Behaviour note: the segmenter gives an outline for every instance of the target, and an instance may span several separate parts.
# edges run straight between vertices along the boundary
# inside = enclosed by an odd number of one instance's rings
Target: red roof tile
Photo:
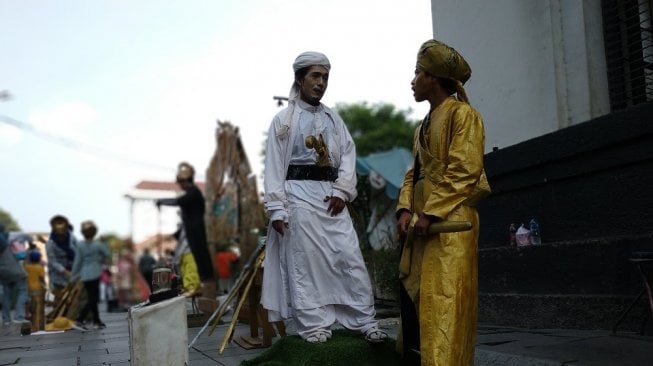
[[[179,186],[174,182],[152,181],[140,181],[135,187],[136,189],[147,190],[152,190],[173,191],[180,191]],[[195,182],[195,183],[201,191],[205,190],[205,182]]]

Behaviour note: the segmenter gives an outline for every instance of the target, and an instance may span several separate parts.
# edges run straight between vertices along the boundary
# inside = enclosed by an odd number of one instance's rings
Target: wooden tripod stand
[[[201,334],[205,331],[209,324],[211,324],[211,328],[208,335],[212,335],[220,319],[226,312],[229,306],[242,290],[241,296],[236,307],[224,338],[218,350],[221,355],[226,345],[233,337],[234,328],[237,321],[239,313],[246,299],[248,299],[249,304],[248,321],[250,325],[250,336],[244,336],[239,338],[236,342],[243,347],[247,349],[269,347],[275,334],[271,324],[267,320],[267,314],[260,304],[261,274],[263,261],[265,257],[265,244],[260,244],[256,249],[242,270],[234,286],[228,294],[227,298],[214,312],[200,331],[190,343],[189,348],[193,346]],[[285,325],[281,322],[276,322],[275,324],[281,336],[285,336]],[[263,329],[263,340],[258,340],[258,329],[260,323]],[[256,281],[255,290],[252,292],[252,286]]]

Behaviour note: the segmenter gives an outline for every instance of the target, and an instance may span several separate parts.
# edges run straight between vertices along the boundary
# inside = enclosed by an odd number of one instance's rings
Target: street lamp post
[[[286,102],[288,101],[288,97],[280,96],[273,96],[273,99],[277,101],[277,105],[278,107],[282,107],[283,106],[283,102],[286,101]]]
[[[8,90],[0,90],[0,100],[7,100],[11,99],[11,95]]]
[[[134,205],[136,198],[129,194],[126,194],[123,196],[129,200],[130,207],[129,210],[129,221],[130,219],[129,228],[129,237],[133,244],[134,226]]]

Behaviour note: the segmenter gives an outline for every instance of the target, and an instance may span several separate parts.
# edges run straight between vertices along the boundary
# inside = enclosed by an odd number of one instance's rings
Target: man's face
[[[53,234],[59,238],[64,238],[68,231],[68,225],[66,222],[58,221],[60,222],[55,222],[53,225]]]
[[[415,68],[415,75],[411,83],[411,88],[413,92],[414,99],[418,102],[422,101],[427,100],[429,93],[433,91],[434,83],[435,78],[428,74],[424,71],[419,68]]]
[[[186,190],[193,186],[193,184],[191,181],[185,180],[178,180],[177,183],[179,187],[183,190]]]
[[[311,66],[303,79],[297,81],[299,84],[300,96],[302,100],[312,105],[318,105],[324,94],[327,88],[328,84],[329,71],[323,66]]]

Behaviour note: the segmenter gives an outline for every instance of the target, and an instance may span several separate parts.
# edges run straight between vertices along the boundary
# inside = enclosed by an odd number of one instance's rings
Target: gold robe
[[[444,220],[472,222],[472,229],[468,231],[436,234],[428,237],[415,237],[413,241],[405,243],[402,253],[402,261],[405,265],[400,267],[400,276],[404,286],[416,307],[420,326],[420,352],[423,366],[440,365],[448,366],[472,365],[475,345],[478,302],[477,263],[477,252],[479,228],[479,217],[474,205],[490,191],[483,168],[484,144],[484,131],[482,119],[477,111],[467,104],[450,97],[434,109],[416,132],[413,151],[419,160],[420,172],[407,171],[399,197],[397,211],[404,209],[416,214],[426,213]]]

